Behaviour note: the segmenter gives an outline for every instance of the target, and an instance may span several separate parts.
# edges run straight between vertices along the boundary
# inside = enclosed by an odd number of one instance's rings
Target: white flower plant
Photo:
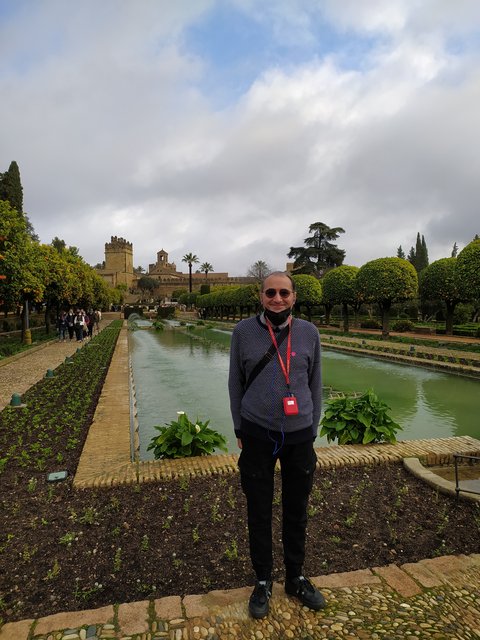
[[[207,455],[212,454],[217,449],[227,452],[226,440],[224,436],[209,427],[209,420],[202,422],[198,420],[192,422],[184,411],[177,411],[177,419],[163,426],[154,427],[160,434],[153,437],[147,450],[153,450],[155,459],[178,458]]]

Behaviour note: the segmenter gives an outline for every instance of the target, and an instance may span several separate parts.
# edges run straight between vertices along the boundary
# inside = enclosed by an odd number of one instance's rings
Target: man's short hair
[[[290,280],[293,293],[294,292],[296,291],[295,283],[293,279],[289,273],[288,272],[280,271],[276,271],[269,273],[263,280],[261,286],[261,291],[263,292],[265,288],[265,280],[271,276],[282,276],[286,277]]]

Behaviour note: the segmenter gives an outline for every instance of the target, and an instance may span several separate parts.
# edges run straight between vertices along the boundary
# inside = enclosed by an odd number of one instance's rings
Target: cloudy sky
[[[190,251],[219,271],[243,276],[254,261],[263,259],[273,268],[284,268],[290,246],[302,245],[310,224],[318,221],[346,229],[337,244],[346,250],[345,263],[359,266],[372,259],[395,254],[401,244],[407,254],[419,231],[425,237],[431,261],[450,255],[454,241],[462,248],[480,229],[480,0],[33,0],[0,0],[0,172],[16,159],[21,171],[25,209],[41,241],[48,244],[55,235],[78,247],[81,255],[92,265],[104,259],[104,245],[113,234],[133,242],[135,265],[148,266],[162,247],[183,271],[182,256]]]

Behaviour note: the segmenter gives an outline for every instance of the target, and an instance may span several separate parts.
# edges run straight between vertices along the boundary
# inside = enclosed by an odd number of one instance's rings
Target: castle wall
[[[133,244],[121,238],[112,235],[110,243],[105,243],[105,268],[96,272],[110,285],[114,287],[119,284],[125,284],[129,290],[135,290],[140,275],[135,274],[133,268]],[[157,262],[149,265],[147,276],[158,281],[158,287],[152,293],[152,298],[171,298],[173,292],[182,289],[189,291],[189,274],[177,271],[175,263],[168,263],[168,253],[162,250],[157,253]],[[203,283],[212,286],[220,286],[250,284],[256,281],[252,277],[229,277],[228,273],[224,272],[219,273],[209,272],[207,276],[203,273],[192,273],[192,285],[194,290],[198,291]]]

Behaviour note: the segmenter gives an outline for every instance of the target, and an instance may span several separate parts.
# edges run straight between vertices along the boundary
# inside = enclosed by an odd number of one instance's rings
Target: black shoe
[[[308,579],[303,576],[301,576],[285,581],[285,590],[287,594],[297,597],[304,606],[317,611],[325,607],[326,603],[324,597],[320,592]]]
[[[251,595],[249,601],[249,611],[252,617],[258,619],[265,617],[269,611],[269,599],[272,593],[272,581],[257,581],[254,590]]]

